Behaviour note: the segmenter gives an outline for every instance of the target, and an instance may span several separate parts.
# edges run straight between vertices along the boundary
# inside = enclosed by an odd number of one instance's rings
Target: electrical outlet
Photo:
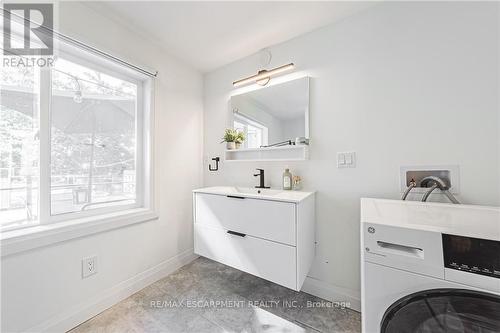
[[[82,278],[86,278],[96,273],[98,268],[97,263],[97,256],[90,256],[92,257],[87,257],[82,259]]]

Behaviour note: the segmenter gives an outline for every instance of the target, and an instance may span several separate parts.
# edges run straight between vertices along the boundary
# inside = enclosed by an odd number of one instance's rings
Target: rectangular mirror
[[[231,97],[231,119],[234,130],[244,131],[246,138],[241,148],[260,148],[288,141],[295,143],[297,137],[309,139],[309,77],[304,77],[252,91]]]

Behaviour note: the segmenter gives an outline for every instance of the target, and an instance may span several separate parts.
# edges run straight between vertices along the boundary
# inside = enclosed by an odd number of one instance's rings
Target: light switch
[[[338,152],[337,155],[337,167],[340,168],[355,168],[356,166],[356,157],[355,152]]]
[[[353,162],[352,155],[351,153],[347,153],[343,155],[345,155],[345,164],[350,165],[352,165]]]
[[[338,168],[342,168],[345,167],[346,162],[344,153],[337,153],[337,166]]]

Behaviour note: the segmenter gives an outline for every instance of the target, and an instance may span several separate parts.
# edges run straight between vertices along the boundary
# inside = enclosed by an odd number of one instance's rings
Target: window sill
[[[21,229],[0,233],[0,253],[2,257],[69,240],[115,229],[124,227],[130,225],[158,219],[158,215],[149,209],[139,208],[96,216],[77,219],[73,219],[69,221],[43,225],[38,225]]]

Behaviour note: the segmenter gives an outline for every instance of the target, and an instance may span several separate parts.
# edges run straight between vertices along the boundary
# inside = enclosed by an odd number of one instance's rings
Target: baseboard
[[[112,287],[90,300],[57,315],[38,325],[26,331],[31,332],[65,332],[96,315],[147,286],[164,277],[197,258],[198,256],[193,253],[193,249],[189,249],[139,274]]]
[[[360,312],[361,308],[360,295],[360,291],[335,286],[323,281],[309,277],[307,277],[303,285],[301,290],[312,295],[319,297],[332,302],[344,302],[345,305],[349,304],[348,307],[356,311]]]

